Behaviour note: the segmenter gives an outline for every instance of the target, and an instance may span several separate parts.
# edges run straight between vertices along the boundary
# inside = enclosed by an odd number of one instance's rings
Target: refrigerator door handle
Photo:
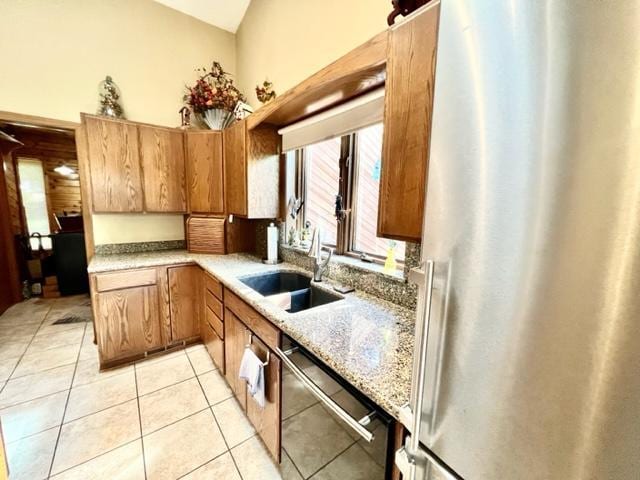
[[[425,383],[429,319],[431,308],[434,274],[434,263],[431,259],[425,262],[425,269],[412,269],[409,277],[412,282],[417,284],[419,288],[423,288],[423,298],[416,324],[416,332],[417,336],[414,354],[414,365],[413,376],[414,388],[412,388],[410,404],[402,408],[400,412],[400,418],[402,422],[411,432],[408,444],[403,449],[409,462],[410,469],[409,480],[415,480],[415,466],[417,458],[421,451],[419,443]]]

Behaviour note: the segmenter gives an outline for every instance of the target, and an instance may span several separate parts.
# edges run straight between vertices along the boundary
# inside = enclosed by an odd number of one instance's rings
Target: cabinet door
[[[246,217],[251,218],[276,218],[279,214],[280,155],[281,136],[277,133],[277,128],[266,126],[260,126],[246,132],[246,176],[247,194],[246,198],[247,208]]]
[[[269,357],[269,362],[264,371],[265,379],[265,405],[262,409],[251,397],[247,396],[247,415],[253,425],[276,462],[280,463],[280,458],[281,390],[281,362],[275,353],[271,352],[268,356],[269,349],[254,336],[252,344],[253,351],[257,354],[260,359],[265,360]]]
[[[142,187],[139,154],[138,135],[136,125],[121,121],[96,118],[85,115],[84,119],[86,126],[88,151],[92,192],[93,212],[143,212]]]
[[[246,410],[247,399],[246,396],[246,382],[240,379],[238,375],[241,361],[245,346],[248,339],[248,331],[239,319],[229,310],[225,308],[225,319],[224,323],[225,335],[225,366],[226,370],[225,374],[227,381],[241,405]]]
[[[186,132],[187,170],[187,180],[190,211],[197,213],[215,213],[220,214],[224,213],[224,187],[222,133],[214,131],[207,131],[203,132]]]
[[[168,274],[169,292],[169,298],[171,322],[171,339],[173,342],[200,336],[200,331],[201,297],[200,293],[201,281],[201,269],[197,266],[192,265],[188,266],[172,267],[167,269]]]
[[[179,213],[186,212],[185,171],[183,132],[179,130],[146,126],[138,126],[144,189],[144,198],[145,212],[174,212]]]
[[[158,301],[158,290],[156,285],[109,291],[95,294],[97,304],[94,310],[98,317],[95,322],[97,328],[96,334],[102,363],[146,352],[162,346],[162,342]]]
[[[242,216],[247,216],[247,174],[246,151],[246,123],[244,120],[235,123],[231,126],[224,130],[225,185],[227,209],[227,213]]]
[[[434,85],[438,14],[439,6],[428,9],[393,28],[389,40],[385,95],[384,132],[379,202],[378,236],[420,242],[421,236],[429,151]]]

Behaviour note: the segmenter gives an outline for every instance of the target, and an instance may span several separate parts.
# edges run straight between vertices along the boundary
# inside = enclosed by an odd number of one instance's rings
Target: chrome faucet
[[[309,257],[314,259],[314,269],[313,280],[316,282],[322,282],[322,277],[327,267],[333,252],[333,248],[321,246],[321,240],[320,227],[315,227],[310,248],[308,254]],[[322,261],[322,249],[325,248],[330,254]]]

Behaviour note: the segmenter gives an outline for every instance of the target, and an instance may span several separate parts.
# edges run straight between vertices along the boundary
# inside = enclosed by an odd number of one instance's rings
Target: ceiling
[[[154,0],[159,3],[196,18],[209,24],[223,29],[233,33],[235,33],[240,24],[249,5],[251,0]]]

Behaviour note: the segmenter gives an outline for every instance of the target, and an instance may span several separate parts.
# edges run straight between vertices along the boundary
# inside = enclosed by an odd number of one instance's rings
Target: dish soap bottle
[[[395,273],[397,266],[397,262],[395,256],[395,249],[397,245],[395,241],[390,241],[388,245],[387,251],[387,255],[384,266],[384,271],[387,273]]]

